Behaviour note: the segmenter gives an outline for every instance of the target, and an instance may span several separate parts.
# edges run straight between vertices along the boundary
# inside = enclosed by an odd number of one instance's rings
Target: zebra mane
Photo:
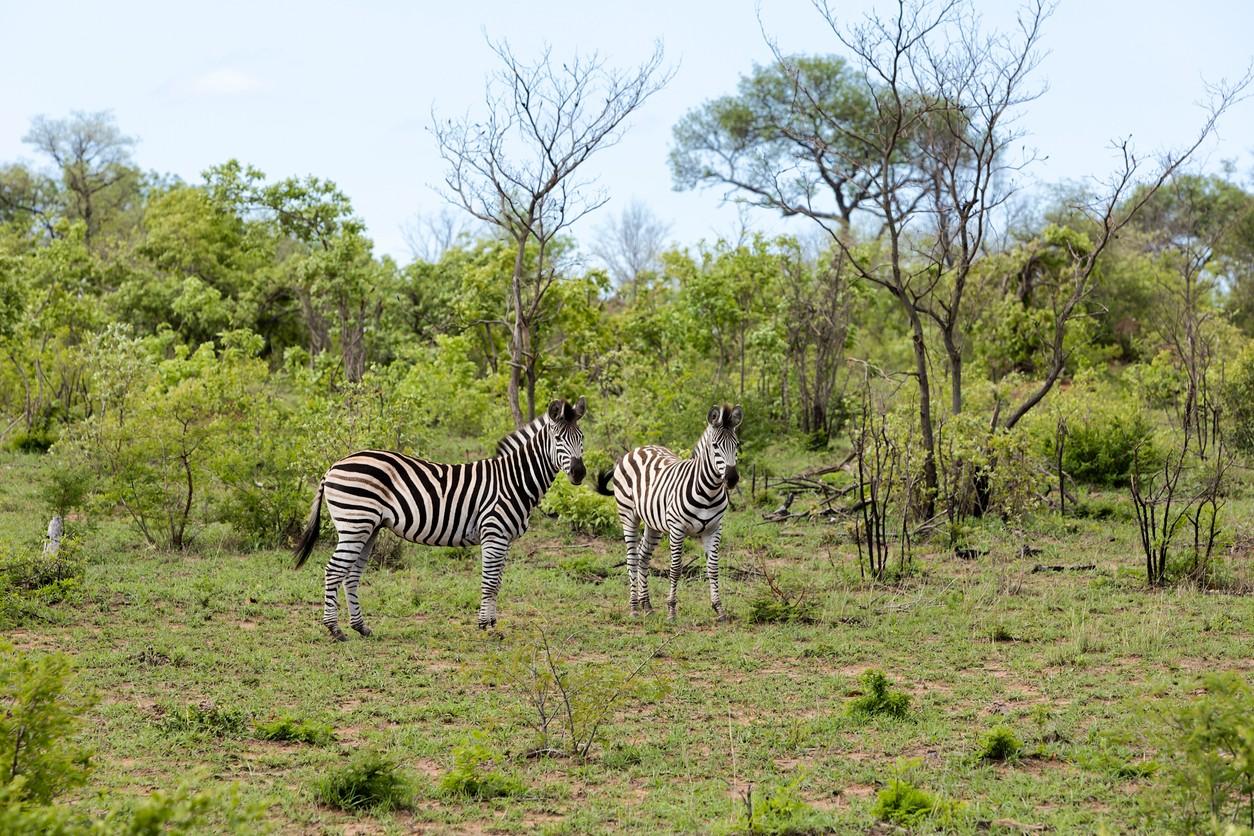
[[[524,426],[509,433],[498,442],[494,457],[499,458],[513,452],[526,444],[529,440],[537,435],[542,430],[545,416],[541,415]]]

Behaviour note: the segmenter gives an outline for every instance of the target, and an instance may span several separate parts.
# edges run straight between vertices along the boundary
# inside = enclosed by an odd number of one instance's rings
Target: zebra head
[[[725,404],[712,407],[708,415],[708,425],[703,436],[705,451],[717,476],[723,480],[729,490],[734,489],[738,482],[737,455],[739,445],[737,430],[743,419],[743,409],[739,404],[734,407]]]
[[[578,425],[586,410],[586,400],[581,396],[578,401],[573,405],[564,400],[555,400],[551,402],[546,413],[551,430],[549,451],[552,461],[559,469],[567,474],[572,484],[580,485],[586,473],[583,461],[583,434]]]

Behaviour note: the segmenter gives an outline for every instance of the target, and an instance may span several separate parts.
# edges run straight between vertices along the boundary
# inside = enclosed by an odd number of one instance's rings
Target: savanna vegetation
[[[676,188],[706,190],[806,222],[786,237],[746,228],[730,239],[675,243],[648,206],[615,207],[595,183],[595,162],[674,72],[662,51],[624,70],[593,57],[518,56],[502,41],[481,111],[431,126],[450,209],[414,225],[412,261],[378,256],[348,194],[317,176],[281,179],[228,159],[191,183],[143,169],[132,139],[108,112],[36,118],[25,137],[32,160],[0,165],[0,832],[17,833],[276,831],[826,832],[891,831],[1249,832],[1254,829],[1254,202],[1242,162],[1204,170],[1194,158],[1250,79],[1211,88],[1192,144],[1150,159],[1124,144],[1091,184],[1019,191],[1026,177],[1049,181],[1048,163],[1025,157],[1013,122],[1042,89],[1035,71],[1049,9],[1030,5],[1013,32],[983,32],[964,4],[907,3],[853,26],[820,8],[831,54],[775,54],[678,122],[669,158]],[[325,467],[355,449],[381,446],[447,462],[481,457],[552,398],[587,396],[585,458],[592,473],[640,443],[691,449],[712,403],[742,403],[740,474],[723,534],[723,624],[705,607],[700,555],[691,543],[678,622],[630,617],[614,502],[558,477],[505,569],[500,630],[477,631],[478,553],[381,541],[362,587],[375,635],[332,646],[321,623],[319,570],[292,571],[290,551]]]

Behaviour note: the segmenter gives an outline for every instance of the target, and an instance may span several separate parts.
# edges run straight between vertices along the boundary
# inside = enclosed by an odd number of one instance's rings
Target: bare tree
[[[549,249],[559,234],[607,201],[606,195],[576,173],[592,154],[620,140],[628,117],[671,79],[672,71],[663,67],[663,50],[659,42],[649,59],[629,71],[611,69],[598,54],[557,61],[547,47],[533,63],[517,58],[506,42],[488,42],[503,66],[487,79],[484,116],[480,122],[469,119],[443,120],[433,117],[433,132],[446,167],[444,196],[479,220],[502,231],[516,246],[509,298],[511,320],[509,400],[515,422],[520,426],[535,415],[535,390],[538,357],[536,331],[546,294],[556,277]],[[525,414],[519,398],[525,384],[527,405]]]
[[[84,220],[86,228],[85,239],[89,244],[101,226],[104,193],[127,180],[137,177],[129,155],[136,140],[121,133],[109,111],[89,113],[76,111],[67,119],[50,119],[42,115],[35,117],[23,141],[32,146],[52,160],[59,170],[68,193],[70,216]]]
[[[1008,127],[1015,109],[1038,95],[1026,83],[1038,60],[1037,46],[1048,7],[1040,0],[1023,9],[1015,36],[983,33],[972,8],[958,0],[897,0],[895,14],[887,18],[871,12],[861,23],[845,27],[825,0],[815,0],[822,18],[853,60],[852,82],[872,102],[872,118],[850,122],[827,110],[830,93],[810,87],[805,67],[773,47],[779,67],[791,82],[793,109],[810,116],[788,120],[788,141],[810,149],[817,164],[836,147],[850,148],[842,157],[844,177],[822,179],[837,200],[850,181],[864,182],[858,207],[878,225],[879,248],[859,247],[850,232],[848,217],[830,213],[807,189],[802,200],[779,206],[787,213],[810,217],[828,232],[854,274],[889,293],[897,301],[910,329],[919,397],[919,420],[926,515],[931,517],[938,488],[928,327],[937,327],[950,365],[952,411],[962,411],[962,304],[970,273],[984,253],[984,241],[994,214],[1012,190],[1008,178],[1027,161],[1009,161],[1004,149],[1017,135]]]
[[[458,214],[446,205],[437,213],[420,213],[401,226],[401,232],[404,240],[414,258],[423,262],[432,263],[438,262],[445,253],[456,245],[461,237],[474,235],[475,225],[467,223],[465,217]]]
[[[796,374],[800,407],[799,423],[803,432],[819,434],[825,442],[832,430],[831,406],[835,398],[839,372],[844,363],[844,350],[851,323],[851,289],[844,254],[821,253],[811,264],[798,253],[782,261],[782,285],[786,315],[785,340],[789,365]],[[785,367],[780,386],[787,387],[788,371]],[[788,402],[785,387],[781,397],[786,409]]]
[[[1154,171],[1146,177],[1140,176],[1145,162],[1137,157],[1126,139],[1114,146],[1122,161],[1121,167],[1105,184],[1104,195],[1071,207],[1086,217],[1091,228],[1090,239],[1083,247],[1068,239],[1061,244],[1067,251],[1067,266],[1058,282],[1050,289],[1052,310],[1049,341],[1050,364],[1042,381],[1010,413],[1004,424],[1005,428],[1012,428],[1048,394],[1066,367],[1071,351],[1066,342],[1070,324],[1085,313],[1083,305],[1093,290],[1094,273],[1098,260],[1115,238],[1177,173],[1214,132],[1218,120],[1231,106],[1242,99],[1254,76],[1253,68],[1233,83],[1221,83],[1207,86],[1206,118],[1191,144],[1180,151],[1163,155],[1157,162]],[[1001,409],[1000,402],[993,418],[993,426],[997,427]]]
[[[627,290],[632,304],[636,298],[638,281],[643,274],[657,269],[669,230],[669,225],[662,221],[642,201],[634,200],[616,217],[612,217],[600,228],[598,237],[592,247],[592,254],[604,264],[616,286],[622,291]]]

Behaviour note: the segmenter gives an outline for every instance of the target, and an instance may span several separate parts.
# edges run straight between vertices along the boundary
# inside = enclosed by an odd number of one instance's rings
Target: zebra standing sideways
[[[649,560],[663,533],[667,535],[670,549],[668,619],[676,618],[678,584],[681,568],[682,545],[685,536],[699,536],[704,546],[711,604],[720,620],[726,620],[718,589],[718,558],[722,518],[728,506],[728,493],[738,483],[737,458],[738,443],[737,430],[743,419],[742,407],[714,406],[708,414],[708,424],[690,459],[681,459],[669,449],[647,445],[628,452],[613,469],[598,474],[597,492],[615,496],[626,543],[631,614],[652,612],[648,588]]]
[[[371,636],[358,601],[358,585],[380,529],[387,527],[406,540],[436,546],[480,545],[482,550],[480,628],[495,627],[497,598],[508,547],[527,529],[531,510],[539,503],[560,469],[576,486],[584,479],[583,435],[577,424],[587,408],[582,396],[573,406],[564,400],[553,400],[545,414],[502,439],[493,458],[462,464],[434,463],[387,451],[359,451],[333,464],[320,483],[307,525],[296,551],[296,568],[302,566],[319,536],[321,507],[324,497],[339,539],[325,572],[323,622],[337,642],[348,639],[338,626],[337,592],[341,584],[345,586],[352,628],[364,636]]]

